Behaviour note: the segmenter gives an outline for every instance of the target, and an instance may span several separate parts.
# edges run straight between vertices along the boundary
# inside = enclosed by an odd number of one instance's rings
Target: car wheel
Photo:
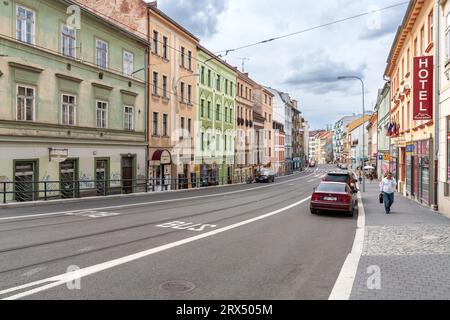
[[[311,213],[311,214],[315,215],[318,214],[318,210],[310,208],[312,209],[310,209]]]

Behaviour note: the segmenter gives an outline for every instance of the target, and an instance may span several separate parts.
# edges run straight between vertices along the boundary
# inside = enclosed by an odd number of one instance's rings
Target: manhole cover
[[[191,291],[195,288],[194,284],[187,281],[179,280],[174,280],[172,281],[168,281],[161,284],[160,287],[162,290],[175,293],[185,293]]]

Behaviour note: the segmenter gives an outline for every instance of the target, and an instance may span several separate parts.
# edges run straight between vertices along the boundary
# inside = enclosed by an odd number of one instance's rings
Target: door
[[[16,162],[15,169],[15,200],[19,202],[33,201],[35,198],[35,163],[33,162]]]
[[[97,195],[106,195],[107,193],[106,187],[107,187],[106,175],[107,171],[107,161],[105,160],[96,160],[96,185]]]
[[[123,157],[122,160],[122,191],[124,194],[128,194],[133,192],[133,158],[131,157]]]
[[[76,160],[66,160],[60,164],[60,180],[61,198],[65,199],[66,198],[74,198],[77,196],[76,179]]]

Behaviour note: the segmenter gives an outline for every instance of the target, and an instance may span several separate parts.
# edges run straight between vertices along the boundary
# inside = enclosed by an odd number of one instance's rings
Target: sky
[[[363,13],[402,3],[402,5],[391,9],[339,23],[254,47],[230,53],[222,59],[241,69],[242,62],[241,58],[245,58],[245,72],[249,72],[250,77],[259,83],[289,93],[291,97],[299,101],[299,107],[312,129],[320,129],[332,124],[344,116],[362,112],[361,84],[357,81],[348,80],[336,81],[338,75],[355,75],[363,78],[366,86],[366,110],[373,110],[376,102],[378,90],[385,84],[383,77],[389,52],[398,27],[401,23],[407,8],[406,0],[320,0],[316,1],[298,0],[158,0],[158,7],[201,39],[200,43],[215,53],[342,19]]]

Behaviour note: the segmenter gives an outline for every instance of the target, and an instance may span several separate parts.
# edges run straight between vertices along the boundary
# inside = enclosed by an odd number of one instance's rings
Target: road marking
[[[362,200],[361,193],[358,194],[359,201],[358,206],[359,210],[358,217],[357,228],[353,245],[352,250],[346,259],[343,265],[329,298],[329,300],[349,300],[358,268],[359,263],[363,250],[365,230],[365,212]]]
[[[0,295],[3,295],[32,287],[37,287],[30,290],[26,291],[7,297],[1,300],[15,300],[41,292],[82,278],[103,271],[155,254],[164,251],[206,238],[238,228],[248,224],[256,222],[279,214],[296,207],[308,201],[312,197],[309,197],[290,205],[272,212],[250,219],[231,225],[205,233],[171,243],[147,250],[109,261],[88,267],[80,269],[75,272],[70,272],[33,282],[0,291]]]
[[[86,210],[82,211],[75,211],[66,213],[66,215],[75,216],[79,216],[93,218],[100,218],[114,216],[120,215],[120,213],[105,212],[101,212],[90,210]]]
[[[218,225],[204,224],[198,224],[186,222],[176,221],[172,221],[174,222],[165,223],[157,225],[155,226],[157,227],[166,228],[170,228],[180,230],[186,230],[198,232],[204,231],[207,228],[216,228],[217,226]]]
[[[317,180],[318,179],[310,179],[312,180],[308,180],[307,183],[313,182]]]
[[[60,215],[65,215],[69,213],[72,213],[84,211],[102,211],[107,210],[127,208],[148,205],[176,202],[196,199],[200,199],[214,197],[221,197],[227,195],[246,192],[267,188],[275,186],[282,185],[306,178],[312,176],[313,174],[308,175],[304,176],[298,178],[292,179],[271,185],[262,186],[241,190],[232,191],[224,193],[207,195],[197,196],[156,201],[129,204],[105,207],[77,210],[49,213],[35,214],[31,215],[17,216],[6,217],[0,218],[0,221],[22,219],[27,218],[42,217]]]

